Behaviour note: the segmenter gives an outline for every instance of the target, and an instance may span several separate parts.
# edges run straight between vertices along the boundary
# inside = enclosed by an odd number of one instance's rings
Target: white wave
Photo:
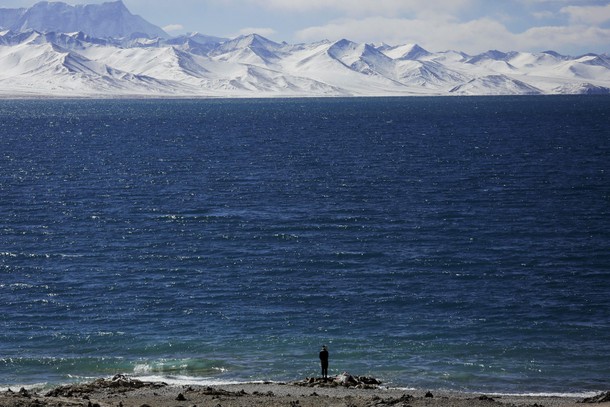
[[[141,375],[135,374],[133,378],[141,381],[158,382],[163,382],[171,385],[175,385],[179,386],[186,385],[215,386],[224,385],[241,384],[246,382],[233,380],[225,380],[206,377],[179,376],[181,375],[173,376],[151,375]]]
[[[484,393],[490,396],[495,396],[512,397],[510,396],[519,397],[546,397],[569,398],[586,398],[593,397],[599,394],[601,391],[597,392],[587,392],[565,393],[542,392],[538,393],[533,392],[527,393]]]
[[[538,397],[551,398],[587,398],[594,397],[604,391],[590,392],[592,391],[584,392],[575,392],[571,393],[567,392],[533,392],[519,393],[499,392],[477,391],[459,391],[446,389],[437,390],[439,394],[455,394],[478,395],[484,394],[491,397],[530,397],[534,398]],[[415,391],[421,391],[421,388],[409,387],[388,387],[388,389],[393,389],[397,390],[414,392]]]

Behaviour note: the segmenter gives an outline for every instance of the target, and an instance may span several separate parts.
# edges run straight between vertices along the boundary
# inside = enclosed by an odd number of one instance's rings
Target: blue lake
[[[56,384],[124,373],[140,377],[196,383],[262,380],[295,380],[320,374],[317,354],[322,344],[330,346],[330,374],[374,375],[391,386],[474,391],[574,393],[608,389],[610,369],[610,97],[555,97],[391,98],[239,100],[0,100],[0,387],[28,384]]]

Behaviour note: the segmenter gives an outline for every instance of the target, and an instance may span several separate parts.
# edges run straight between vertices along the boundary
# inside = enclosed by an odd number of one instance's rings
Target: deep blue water
[[[0,101],[0,387],[28,384],[55,384],[120,373],[193,382],[300,379],[319,374],[317,354],[322,343],[330,346],[330,372],[377,376],[391,386],[508,392],[580,392],[608,390],[610,382],[610,97],[397,98],[262,100],[224,100]]]

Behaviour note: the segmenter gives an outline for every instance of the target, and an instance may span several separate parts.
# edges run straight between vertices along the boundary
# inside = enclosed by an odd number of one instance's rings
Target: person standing
[[[319,354],[319,356],[321,364],[322,375],[323,379],[327,379],[328,377],[328,369],[329,361],[328,363],[329,355],[328,349],[326,345],[323,345],[321,350]]]

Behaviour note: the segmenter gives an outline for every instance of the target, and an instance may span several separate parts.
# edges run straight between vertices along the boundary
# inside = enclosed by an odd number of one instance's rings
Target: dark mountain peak
[[[509,54],[496,50],[490,50],[484,53],[479,54],[469,59],[467,62],[471,64],[476,64],[480,62],[490,60],[501,61],[506,60],[509,56]]]
[[[41,1],[26,9],[0,9],[0,23],[4,27],[16,31],[24,31],[32,29],[42,32],[62,32],[67,33],[81,31],[89,35],[102,38],[111,37],[119,38],[137,35],[147,37],[160,37],[165,38],[169,36],[162,29],[148,22],[141,17],[131,14],[122,0],[117,0],[100,4],[70,5],[63,2],[55,2]]]

